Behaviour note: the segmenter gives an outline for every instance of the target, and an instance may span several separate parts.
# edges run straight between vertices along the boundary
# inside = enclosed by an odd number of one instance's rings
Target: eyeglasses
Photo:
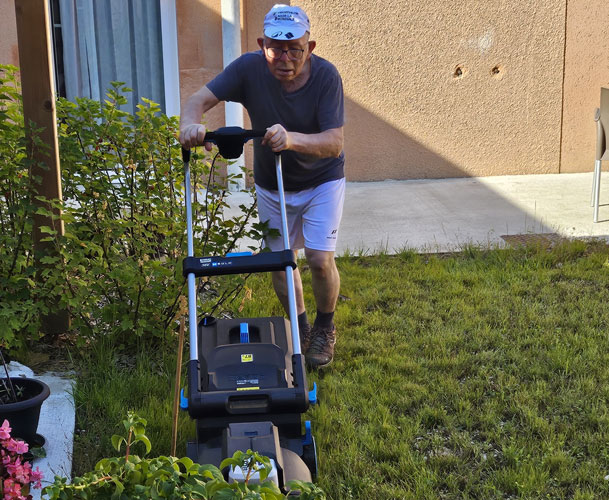
[[[286,50],[274,47],[266,47],[265,49],[268,56],[275,60],[279,60],[285,52],[290,60],[300,60],[302,57],[305,50],[304,49],[292,48]]]

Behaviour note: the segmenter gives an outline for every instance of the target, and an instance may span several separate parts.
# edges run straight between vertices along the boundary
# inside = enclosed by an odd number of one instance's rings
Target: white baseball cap
[[[300,7],[281,4],[275,4],[265,16],[263,28],[265,36],[272,39],[279,40],[289,40],[301,38],[306,32],[310,32],[310,22],[307,15]]]

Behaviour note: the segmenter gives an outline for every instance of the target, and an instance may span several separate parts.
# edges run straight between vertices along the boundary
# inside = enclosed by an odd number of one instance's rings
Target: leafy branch
[[[193,463],[192,459],[161,456],[153,458],[142,458],[132,453],[133,446],[139,442],[145,445],[146,455],[150,453],[151,445],[145,434],[147,421],[130,411],[123,423],[127,436],[117,435],[112,436],[112,444],[119,453],[125,444],[126,450],[124,456],[100,459],[93,470],[80,477],[75,477],[70,484],[66,478],[56,476],[54,483],[44,489],[43,494],[51,500],[98,500],[110,498],[127,498],[138,499],[163,498],[211,500],[236,500],[240,499],[283,500],[289,497],[304,500],[325,500],[325,494],[312,483],[299,481],[288,481],[289,494],[282,493],[277,485],[267,477],[273,471],[270,459],[250,450],[245,452],[239,451],[221,463],[219,468],[213,465]],[[245,468],[245,478],[243,482],[228,483],[221,471],[224,467]],[[253,481],[254,474],[258,474],[259,481]]]

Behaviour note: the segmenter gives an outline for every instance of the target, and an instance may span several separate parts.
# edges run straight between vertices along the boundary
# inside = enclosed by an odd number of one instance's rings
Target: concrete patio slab
[[[372,254],[380,251],[394,253],[407,249],[423,252],[439,252],[456,251],[470,244],[481,246],[505,246],[503,235],[556,233],[564,237],[609,237],[609,182],[601,183],[601,202],[599,222],[593,223],[593,209],[590,204],[593,173],[576,173],[441,179],[347,183],[344,211],[338,238],[337,254]],[[230,197],[232,207],[251,202],[251,198],[242,194],[235,194]],[[248,243],[244,241],[240,247],[243,251]]]

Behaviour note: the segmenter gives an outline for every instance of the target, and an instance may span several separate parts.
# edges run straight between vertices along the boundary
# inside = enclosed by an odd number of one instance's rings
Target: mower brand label
[[[241,357],[241,361],[242,363],[253,362],[253,354],[242,354]]]
[[[258,386],[260,382],[258,378],[242,378],[244,379],[240,379],[236,380],[237,386],[246,386],[244,385],[253,386]]]

